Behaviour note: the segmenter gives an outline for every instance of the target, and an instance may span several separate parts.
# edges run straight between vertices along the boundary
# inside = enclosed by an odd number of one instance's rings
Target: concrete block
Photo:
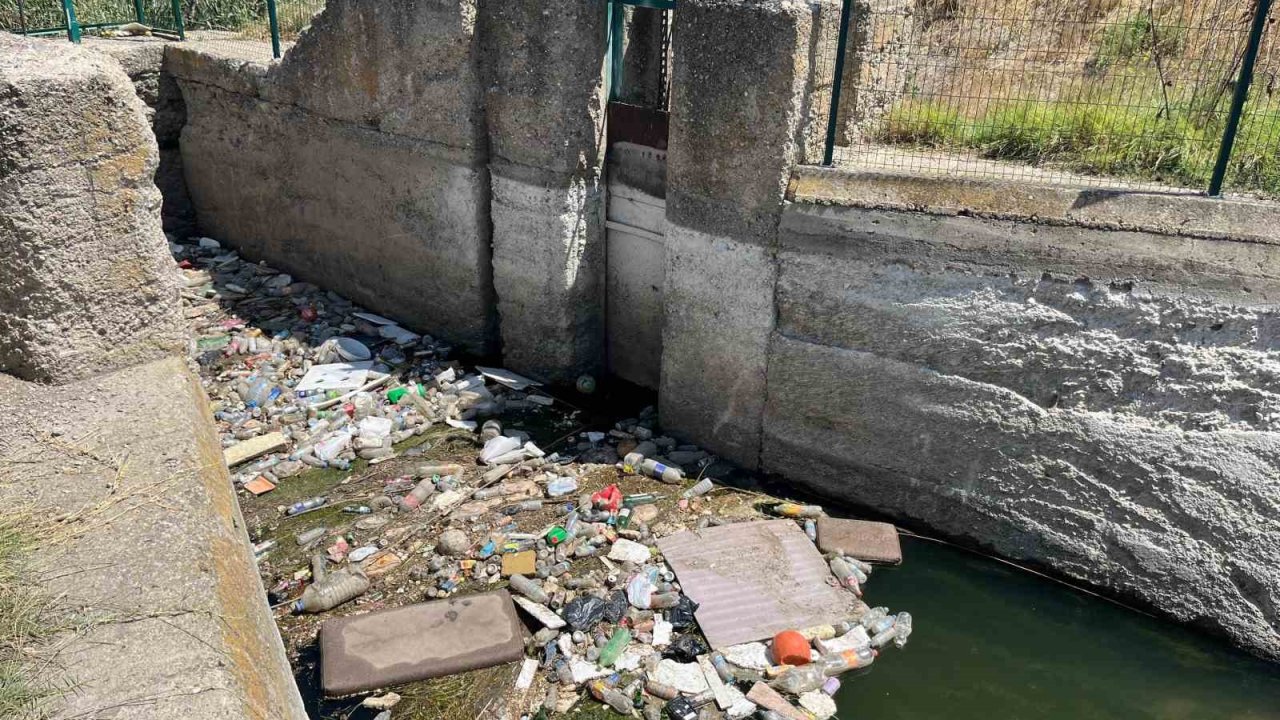
[[[672,100],[668,160],[668,217],[675,224],[705,232],[769,245],[776,229],[790,169],[802,152],[808,72],[808,49],[813,20],[810,4],[796,0],[682,0],[673,32]]]
[[[331,619],[321,627],[320,638],[322,687],[327,695],[344,695],[483,668],[519,660],[524,656],[523,631],[510,595],[504,590],[405,606],[377,612]]]
[[[757,467],[760,447],[760,424],[767,390],[765,373],[769,336],[774,324],[773,295],[775,272],[772,255],[758,245],[669,225],[667,231],[660,417],[664,429],[685,436],[748,468]]]
[[[322,117],[371,128],[388,134],[419,139],[454,148],[481,149],[485,136],[480,75],[478,71],[477,0],[452,0],[445,2],[408,2],[401,0],[330,0],[274,70],[264,89],[264,99],[286,105],[296,105]]]
[[[411,328],[447,339],[474,353],[489,352],[495,339],[489,244],[487,171],[466,161],[471,150],[451,149],[322,117],[195,81],[182,80],[190,115],[183,133],[182,150],[188,185],[204,233],[228,242],[250,258],[265,260],[295,276],[332,289]]]
[[[505,363],[513,369],[547,380],[572,380],[583,372],[597,372],[603,359],[604,271],[603,205],[600,187],[593,181],[579,179],[549,186],[504,177],[496,167],[492,180],[493,261],[494,283],[498,300]]]
[[[980,545],[1007,557],[1047,565],[1063,574],[1164,612],[1173,618],[1228,637],[1233,643],[1265,657],[1280,658],[1276,567],[1280,567],[1280,532],[1270,507],[1280,488],[1273,469],[1280,458],[1280,432],[1192,432],[1108,413],[1045,408],[1009,389],[881,356],[870,350],[847,350],[777,336],[769,366],[770,395],[765,423],[764,470],[781,472],[807,488],[929,525],[937,532]]]
[[[178,717],[199,720],[302,720],[307,717],[253,560],[248,538],[202,387],[180,358],[171,358],[52,388],[0,374],[0,501],[7,507],[31,507],[39,516],[64,518],[56,527],[61,541],[35,556],[56,608],[71,608],[75,630],[55,639],[59,660],[40,670],[69,692],[55,694],[44,708],[52,717],[102,717],[106,708],[119,708],[119,718]],[[5,474],[20,466],[22,482]]]
[[[514,3],[501,0],[480,0],[479,19],[483,51],[483,73],[487,81],[485,103],[490,149],[494,161],[549,172],[548,177],[535,179],[547,183],[554,175],[598,176],[604,157],[606,4],[573,0],[548,0],[544,2]]]
[[[161,357],[182,349],[186,337],[179,310],[177,282],[160,224],[161,197],[152,180],[158,164],[158,150],[141,101],[121,66],[108,58],[77,48],[7,36],[0,38],[0,93],[9,98],[0,108],[0,256],[0,361],[0,371],[43,382],[63,382]]]

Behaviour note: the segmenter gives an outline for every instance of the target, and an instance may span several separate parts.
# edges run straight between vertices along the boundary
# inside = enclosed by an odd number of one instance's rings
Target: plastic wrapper
[[[605,616],[606,603],[598,597],[587,595],[578,597],[565,605],[562,615],[572,630],[579,631],[591,631]]]
[[[704,641],[694,633],[682,635],[671,643],[664,652],[664,656],[682,663],[696,662],[698,656],[707,653],[709,649]]]

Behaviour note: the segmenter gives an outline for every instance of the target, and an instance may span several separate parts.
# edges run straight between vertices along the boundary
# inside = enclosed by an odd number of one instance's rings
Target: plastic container
[[[509,585],[513,590],[535,602],[542,604],[548,603],[550,599],[546,592],[535,582],[521,575],[516,574],[509,576]]]
[[[361,595],[369,589],[370,581],[362,574],[347,570],[339,570],[329,575],[322,581],[308,586],[299,600],[294,603],[293,608],[295,612],[317,613],[332,609]]]
[[[776,634],[773,639],[772,648],[774,662],[783,665],[801,666],[806,665],[810,662],[810,642],[803,634],[794,630],[786,630]]]
[[[896,647],[900,648],[904,647],[912,631],[912,619],[910,614],[906,612],[900,612],[895,618],[891,627],[873,636],[871,640],[871,647],[879,648],[893,641]]]
[[[299,534],[295,537],[298,546],[303,547],[307,546],[323,538],[328,529],[324,527],[317,527],[305,531]]]
[[[481,427],[481,439],[486,443],[494,438],[502,435],[503,427],[500,421],[495,419],[491,419],[486,421]]]
[[[613,665],[631,640],[631,632],[626,628],[617,628],[608,641],[602,649],[598,663],[602,667],[608,667]]]
[[[823,515],[824,511],[820,506],[814,505],[802,505],[794,503],[781,503],[773,507],[772,511],[776,514],[782,517],[795,518],[817,518]]]
[[[804,666],[792,667],[769,683],[774,689],[796,695],[819,689],[825,682],[827,677],[820,664],[809,664]]]
[[[321,507],[327,503],[327,498],[321,496],[317,496],[296,503],[290,506],[286,511],[286,515],[290,516],[299,514]]]
[[[411,492],[402,497],[398,503],[399,508],[406,512],[411,512],[417,510],[435,491],[435,486],[432,479],[429,477],[420,481]]]
[[[576,478],[572,477],[556,477],[549,482],[547,488],[547,492],[550,497],[560,497],[574,493],[578,490],[578,482]]]
[[[713,489],[713,484],[712,480],[708,478],[704,478],[693,486],[685,490],[681,495],[682,498],[689,499],[703,495]]]

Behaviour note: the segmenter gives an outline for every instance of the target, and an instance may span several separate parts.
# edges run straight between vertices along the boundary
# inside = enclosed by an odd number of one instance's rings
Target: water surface
[[[1008,566],[948,546],[903,537],[904,565],[877,569],[866,589],[867,602],[913,613],[914,633],[905,649],[889,648],[863,676],[846,676],[837,698],[841,720],[1093,720],[1114,718],[1128,720],[1280,720],[1280,667],[1254,658],[1170,622],[1154,619]]]

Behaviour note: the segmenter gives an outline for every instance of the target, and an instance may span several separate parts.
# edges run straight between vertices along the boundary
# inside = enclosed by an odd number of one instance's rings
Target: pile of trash
[[[832,718],[841,676],[865,671],[887,647],[903,648],[913,628],[910,614],[864,604],[861,593],[874,569],[867,561],[898,562],[901,554],[865,554],[854,544],[832,540],[849,529],[816,506],[793,504],[719,485],[704,475],[716,457],[661,434],[652,407],[600,431],[579,428],[543,448],[508,419],[560,405],[540,382],[500,368],[468,368],[448,359],[451,348],[283,273],[244,261],[208,238],[171,246],[186,279],[184,297],[194,336],[191,353],[215,409],[228,466],[246,504],[315,469],[363,472],[342,481],[342,498],[323,493],[270,509],[276,532],[253,547],[281,624],[319,617],[322,687],[331,695],[353,696],[422,679],[520,661],[520,671],[505,700],[510,715],[545,719],[590,697],[629,718]],[[431,443],[416,443],[442,427],[466,436],[472,449],[466,457],[428,458]],[[394,692],[364,699],[387,720],[399,698]],[[314,513],[326,524],[290,532],[284,524]],[[370,652],[405,653],[393,662],[370,662]],[[735,555],[761,569],[759,578],[735,566]],[[386,632],[386,643],[352,643],[348,636],[376,637]],[[449,651],[449,624],[455,625],[459,650]],[[379,666],[396,668],[392,675],[364,674]],[[390,470],[382,476],[368,472],[384,462]],[[420,613],[413,623],[394,613]]]

